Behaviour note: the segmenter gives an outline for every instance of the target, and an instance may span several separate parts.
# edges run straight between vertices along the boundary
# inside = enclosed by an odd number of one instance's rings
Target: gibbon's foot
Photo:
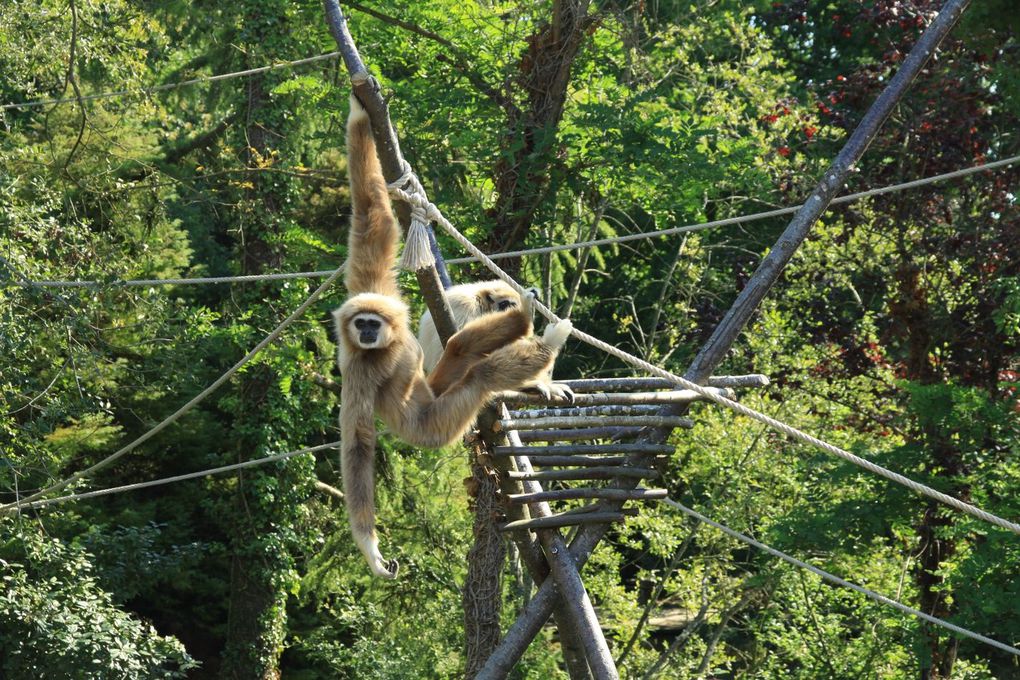
[[[367,112],[352,91],[349,98],[350,104],[350,114],[348,120],[350,122],[354,122],[369,118]]]
[[[541,294],[541,290],[535,287],[526,288],[524,295],[522,297],[522,308],[529,318],[533,320],[535,315],[535,303],[539,298]]]
[[[537,288],[530,288],[525,290],[524,294],[521,297],[521,309],[529,319],[533,319],[535,314],[535,302],[538,298],[539,292]]]
[[[564,319],[556,323],[548,324],[545,329],[542,340],[547,345],[556,350],[561,349],[573,330],[572,321]]]
[[[573,390],[568,385],[560,383],[544,382],[540,382],[528,387],[525,391],[537,391],[546,401],[555,401],[564,400],[573,405],[575,397]]]
[[[573,404],[575,400],[574,392],[570,386],[562,383],[549,383],[550,396],[559,399],[565,399],[568,403]]]

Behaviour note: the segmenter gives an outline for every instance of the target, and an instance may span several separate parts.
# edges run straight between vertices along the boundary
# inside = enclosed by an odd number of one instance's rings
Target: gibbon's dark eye
[[[508,300],[503,300],[498,303],[498,307],[499,311],[504,311],[512,308],[516,306],[515,302],[512,300],[506,299]]]
[[[355,328],[359,330],[370,329],[377,330],[381,328],[381,322],[377,319],[356,318],[354,322]]]

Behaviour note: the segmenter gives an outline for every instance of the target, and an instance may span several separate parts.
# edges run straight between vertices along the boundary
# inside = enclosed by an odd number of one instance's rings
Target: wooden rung
[[[608,511],[600,502],[596,502],[579,507],[572,508],[556,514],[560,516],[576,515],[594,512],[603,512]],[[626,507],[614,512],[618,512],[627,516],[636,516],[640,514],[640,509],[636,507]]]
[[[666,389],[678,387],[674,382],[663,378],[649,377],[639,378],[614,378],[584,379],[561,381],[571,387],[576,392],[633,391],[647,389]],[[769,385],[769,380],[766,375],[756,374],[732,376],[713,376],[708,379],[707,385],[713,387],[763,387]]]
[[[494,456],[499,457],[525,455],[532,459],[548,455],[561,455],[580,454],[584,455],[605,454],[671,454],[676,450],[673,446],[661,444],[633,444],[621,443],[617,444],[605,444],[601,445],[585,444],[523,447],[507,446],[495,446],[493,452]]]
[[[641,427],[594,427],[566,430],[561,429],[525,431],[518,433],[522,442],[574,441],[603,439],[616,440],[635,437],[646,431]]]
[[[516,430],[521,431],[541,429],[563,429],[580,428],[590,426],[626,426],[647,427],[692,428],[694,424],[692,419],[678,416],[620,416],[571,417],[557,418],[505,419],[499,421],[503,430]]]
[[[712,376],[707,382],[708,386],[723,388],[748,387],[765,387],[770,385],[770,380],[766,375],[760,374],[748,374],[746,375]]]
[[[628,457],[624,456],[613,456],[599,457],[578,455],[558,456],[547,455],[545,456],[529,456],[528,458],[533,465],[540,466],[549,466],[560,465],[558,466],[595,467],[619,466],[627,463]]]
[[[664,489],[639,489],[629,490],[606,488],[573,488],[506,495],[508,502],[515,504],[526,504],[535,502],[586,499],[614,500],[618,501],[635,500],[658,500],[666,497],[669,493]]]
[[[595,468],[575,470],[548,470],[527,472],[509,471],[504,473],[508,479],[541,481],[562,480],[610,479],[620,477],[643,479],[658,477],[660,473],[654,469],[646,468],[618,467]]]
[[[554,418],[603,416],[658,415],[661,408],[655,405],[638,404],[634,405],[609,405],[589,406],[570,408],[555,408],[524,410],[513,410],[509,412],[512,419]]]
[[[510,522],[499,528],[503,531],[526,530],[547,529],[582,524],[607,523],[623,521],[627,515],[620,512],[590,512],[586,513],[552,515],[547,517],[535,518]]]
[[[495,400],[513,404],[569,404],[577,407],[615,404],[619,405],[634,404],[686,404],[706,398],[692,390],[672,390],[653,392],[596,392],[575,394],[572,402],[562,399],[548,399],[538,394],[515,392],[500,393]],[[711,392],[734,400],[736,396],[732,389],[725,388],[707,387]]]

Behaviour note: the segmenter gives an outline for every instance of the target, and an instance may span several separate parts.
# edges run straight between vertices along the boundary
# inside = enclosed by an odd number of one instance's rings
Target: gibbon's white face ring
[[[388,335],[388,322],[382,317],[376,314],[367,312],[355,315],[348,323],[348,334],[354,344],[363,349],[372,349],[386,346],[386,339]]]

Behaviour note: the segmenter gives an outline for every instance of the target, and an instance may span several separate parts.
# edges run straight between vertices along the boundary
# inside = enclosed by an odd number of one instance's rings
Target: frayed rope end
[[[407,233],[400,266],[405,270],[416,271],[435,265],[435,259],[430,246],[426,224],[417,214],[413,214],[410,226]]]

